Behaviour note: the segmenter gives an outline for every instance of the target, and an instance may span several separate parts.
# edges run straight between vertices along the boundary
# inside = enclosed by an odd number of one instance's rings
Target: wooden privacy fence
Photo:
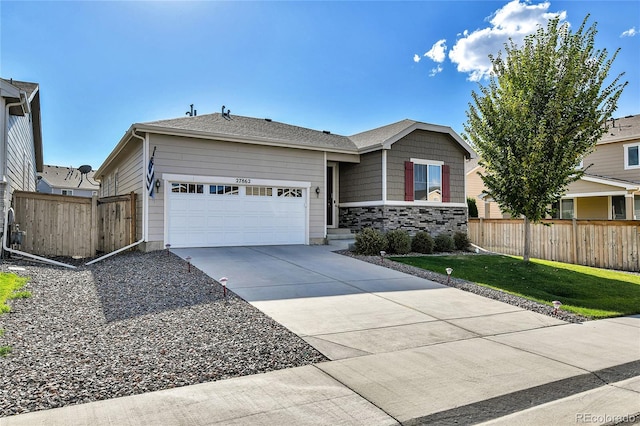
[[[536,258],[610,269],[630,271],[640,271],[640,221],[628,221],[574,220],[544,220],[542,224],[531,224],[531,257]],[[493,252],[522,256],[524,247],[524,221],[520,219],[470,219],[468,225],[470,239],[475,244]]]
[[[85,258],[94,256],[99,252],[110,252],[134,243],[136,234],[135,201],[135,192],[127,195],[99,199],[29,192],[17,191],[13,195],[13,206],[15,213],[15,221],[21,231],[26,231],[20,250],[41,256],[50,257],[60,256]]]

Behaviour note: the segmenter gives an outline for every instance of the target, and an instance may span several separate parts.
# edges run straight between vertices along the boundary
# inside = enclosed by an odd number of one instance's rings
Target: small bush
[[[372,228],[366,228],[356,234],[355,249],[356,253],[364,255],[379,255],[381,251],[386,250],[387,246],[387,239],[381,232]]]
[[[454,240],[450,235],[446,234],[441,234],[434,238],[434,252],[450,252],[454,251],[455,246],[454,245]]]
[[[475,198],[467,197],[468,212],[468,216],[472,218],[478,218],[478,209]]]
[[[459,231],[455,233],[453,237],[454,241],[454,245],[456,250],[465,251],[469,249],[471,243],[469,238],[466,232],[463,232]]]
[[[391,230],[392,231],[387,232],[386,236],[388,244],[388,252],[392,254],[408,254],[411,250],[411,238],[407,232],[401,229]]]
[[[425,254],[429,254],[433,253],[434,241],[430,234],[424,231],[419,231],[413,238],[411,246],[413,252],[421,253]]]
[[[4,357],[10,354],[11,350],[11,347],[9,346],[0,346],[0,357]]]

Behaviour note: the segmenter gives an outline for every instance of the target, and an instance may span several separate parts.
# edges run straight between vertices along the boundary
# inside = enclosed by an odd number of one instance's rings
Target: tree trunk
[[[527,216],[524,216],[524,248],[523,261],[525,262],[529,262],[530,258],[530,247],[531,243],[530,232],[530,224],[529,220]]]

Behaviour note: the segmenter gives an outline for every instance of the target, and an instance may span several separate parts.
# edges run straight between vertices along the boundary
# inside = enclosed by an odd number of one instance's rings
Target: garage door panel
[[[305,197],[286,197],[245,195],[245,190],[241,186],[237,194],[210,194],[206,184],[204,193],[169,193],[167,211],[168,219],[168,242],[174,247],[197,247],[286,244],[305,244],[307,220]]]

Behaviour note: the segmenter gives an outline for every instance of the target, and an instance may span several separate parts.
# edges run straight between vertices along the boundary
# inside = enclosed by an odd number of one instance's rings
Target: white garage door
[[[170,182],[168,187],[167,230],[168,243],[173,247],[205,247],[292,244],[304,244],[306,240],[306,189],[291,187],[241,185],[233,184],[207,184],[176,182]]]

